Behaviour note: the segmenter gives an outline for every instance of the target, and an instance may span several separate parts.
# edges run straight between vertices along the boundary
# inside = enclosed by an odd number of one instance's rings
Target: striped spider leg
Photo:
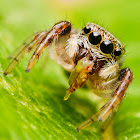
[[[102,107],[101,108],[98,112],[88,119],[81,124],[77,127],[77,131],[81,130],[81,129],[85,128],[93,123],[97,121],[101,121],[106,120],[108,116],[112,113],[113,109],[119,106],[119,105],[123,99],[125,95],[126,91],[128,87],[132,81],[133,77],[131,70],[128,68],[126,68],[121,70],[117,80],[119,81],[119,83],[117,87],[113,93],[112,96],[108,102]]]
[[[36,49],[31,58],[30,59],[30,60],[27,66],[26,72],[29,72],[31,70],[35,63],[38,58],[39,60],[39,56],[41,55],[45,48],[46,48],[51,45],[53,41],[54,41],[58,38],[60,37],[58,36],[69,34],[71,30],[71,23],[66,21],[62,21],[60,22],[55,24],[52,29],[48,32],[46,31],[39,33],[38,34],[34,36],[33,40],[29,43],[25,45],[25,47],[17,54],[9,65],[7,69],[5,70],[4,74],[6,75],[10,73],[22,58],[32,50],[35,48],[36,48]]]

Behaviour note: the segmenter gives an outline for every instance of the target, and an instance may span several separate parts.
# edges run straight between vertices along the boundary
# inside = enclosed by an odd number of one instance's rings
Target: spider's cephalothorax
[[[31,58],[29,62],[27,67],[26,72],[29,72],[32,68],[37,60],[46,47],[50,52],[51,57],[56,60],[56,62],[60,64],[67,70],[71,72],[69,83],[70,87],[68,89],[64,98],[64,101],[68,99],[72,92],[81,87],[87,82],[89,86],[90,86],[94,93],[102,97],[110,98],[110,100],[95,114],[87,120],[77,127],[77,130],[83,129],[91,124],[96,121],[101,121],[106,119],[111,114],[114,109],[118,107],[122,100],[129,85],[132,81],[133,75],[130,69],[128,68],[121,69],[122,57],[125,51],[122,45],[114,36],[98,25],[92,23],[88,23],[79,33],[76,29],[71,29],[71,23],[67,21],[61,21],[54,25],[50,31],[46,31],[38,33],[34,35],[33,39],[22,48],[20,52],[18,52],[16,56],[12,56],[13,60],[8,67],[4,73],[6,75],[11,72],[21,59],[32,50],[36,47],[36,49]],[[53,43],[55,48],[49,46]]]

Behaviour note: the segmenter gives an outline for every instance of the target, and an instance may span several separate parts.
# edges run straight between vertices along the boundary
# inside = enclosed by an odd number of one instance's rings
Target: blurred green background
[[[139,72],[140,66],[140,34],[140,0],[119,0],[115,1],[109,0],[51,0],[1,0],[0,3],[0,140],[11,139],[15,140],[34,139],[90,139],[98,140],[103,139],[129,140],[133,139],[140,140],[140,135],[140,76]],[[80,89],[73,93],[68,101],[63,101],[63,97],[68,86],[68,78],[64,70],[52,60],[47,57],[47,50],[42,56],[31,72],[27,74],[24,70],[32,53],[24,59],[20,63],[13,71],[10,75],[6,76],[2,75],[4,70],[11,61],[6,58],[17,48],[21,45],[26,38],[35,32],[39,31],[48,30],[57,22],[61,20],[66,20],[71,21],[73,27],[80,29],[88,22],[94,22],[104,27],[120,40],[126,48],[124,67],[129,67],[132,71],[134,75],[134,79],[133,82],[127,91],[127,94],[119,110],[113,120],[113,123],[105,133],[100,132],[100,123],[94,124],[79,133],[75,131],[76,126],[95,113],[103,104],[102,99],[93,94],[90,89]]]

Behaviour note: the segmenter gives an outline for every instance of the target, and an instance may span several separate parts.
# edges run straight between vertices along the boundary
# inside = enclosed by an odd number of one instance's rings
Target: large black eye
[[[86,27],[83,29],[86,34],[88,34],[91,30],[91,28],[87,26],[88,27]]]
[[[113,50],[113,44],[110,40],[106,40],[102,42],[100,46],[100,48],[103,53],[110,54]]]
[[[100,43],[101,39],[101,34],[98,32],[92,32],[91,34],[90,32],[89,38],[89,42],[94,45],[96,45]]]
[[[116,56],[120,56],[121,55],[121,51],[122,50],[118,49],[114,51],[114,55]]]

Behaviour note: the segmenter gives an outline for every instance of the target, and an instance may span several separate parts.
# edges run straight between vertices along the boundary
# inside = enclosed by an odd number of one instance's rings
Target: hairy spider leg
[[[19,62],[22,58],[37,46],[39,45],[42,40],[43,40],[47,33],[48,32],[44,32],[37,34],[32,41],[23,48],[16,56],[15,58],[14,56],[14,58],[7,68],[4,73],[6,75],[10,73]]]
[[[133,79],[133,75],[130,69],[128,68],[124,68],[126,69],[122,69],[119,75],[118,79],[120,82],[118,86],[113,94],[111,98],[100,110],[101,111],[99,111],[91,117],[85,121],[75,129],[78,131],[85,128],[93,123],[97,121],[101,121],[106,119],[108,117],[115,107],[117,107],[123,99],[123,98],[128,87],[132,81]]]
[[[41,44],[38,46],[30,59],[30,60],[27,66],[26,72],[29,72],[31,70],[35,63],[37,59],[39,59],[40,54],[41,55],[45,48],[47,48],[50,44],[51,46],[52,42],[56,40],[59,36],[60,35],[65,35],[69,33],[70,33],[71,29],[71,25],[70,22],[66,21],[62,21],[54,25],[52,29],[48,32],[46,37],[42,40]]]
[[[14,53],[10,53],[12,54],[7,58],[10,59],[14,59],[17,55],[18,53],[19,55],[19,51],[20,53],[22,49],[27,45],[33,41],[35,37],[41,33],[42,32],[38,32],[36,33],[35,33],[30,36],[23,42],[21,46],[15,49],[16,50],[12,52]]]
[[[52,29],[48,32],[45,31],[37,34],[38,35],[35,35],[34,39],[23,48],[21,50],[12,61],[7,68],[4,73],[6,75],[10,73],[23,57],[27,54],[32,50],[37,47],[37,48],[30,60],[28,64],[26,72],[29,72],[35,63],[36,61],[39,57],[45,48],[53,42],[58,36],[59,35],[64,35],[70,32],[71,30],[71,26],[70,22],[66,21],[61,21],[54,25]]]
[[[109,126],[112,121],[114,116],[118,110],[120,106],[121,105],[116,105],[118,106],[114,108],[110,114],[105,120],[101,122],[101,131],[104,132],[108,126]],[[121,103],[121,102],[120,101],[120,103]]]

